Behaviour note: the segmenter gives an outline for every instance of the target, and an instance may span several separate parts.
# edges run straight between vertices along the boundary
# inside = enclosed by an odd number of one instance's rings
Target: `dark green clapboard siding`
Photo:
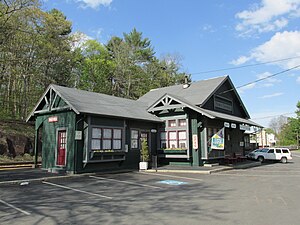
[[[66,128],[67,132],[67,158],[66,171],[74,171],[74,155],[75,123],[75,112],[63,112],[61,113],[56,113],[49,115],[44,115],[37,118],[40,122],[43,121],[43,125],[42,132],[43,132],[42,139],[43,144],[42,155],[42,168],[55,168],[55,152],[57,148],[57,131],[62,128]],[[58,116],[58,121],[56,122],[48,123],[48,117]]]

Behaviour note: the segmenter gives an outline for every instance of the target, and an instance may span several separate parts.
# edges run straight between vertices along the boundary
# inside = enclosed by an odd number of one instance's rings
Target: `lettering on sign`
[[[226,122],[224,122],[224,127],[229,128],[230,127],[230,123]]]
[[[193,149],[198,149],[198,135],[197,134],[193,134],[192,138],[193,140]]]
[[[58,122],[58,117],[56,116],[51,116],[53,117],[49,117],[48,120],[49,123]]]
[[[233,110],[233,105],[231,100],[223,97],[217,96],[215,96],[214,99],[214,108],[217,109],[226,110],[224,111],[232,112]]]
[[[240,130],[250,131],[250,126],[246,125],[244,125],[240,124]]]
[[[231,126],[231,128],[236,128],[236,124],[232,123]]]

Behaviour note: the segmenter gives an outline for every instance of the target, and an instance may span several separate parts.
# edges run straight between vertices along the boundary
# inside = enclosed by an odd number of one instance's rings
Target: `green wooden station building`
[[[152,90],[137,100],[132,100],[55,85],[50,85],[42,96],[26,121],[35,121],[35,155],[42,151],[42,168],[51,172],[64,171],[70,173],[79,173],[95,171],[129,168],[138,168],[140,158],[141,140],[147,140],[150,155],[158,159],[158,163],[184,163],[190,166],[197,167],[201,166],[205,163],[222,161],[227,155],[244,155],[250,148],[250,140],[249,135],[246,131],[253,127],[262,127],[248,119],[251,118],[228,75],[215,78],[161,88]]]

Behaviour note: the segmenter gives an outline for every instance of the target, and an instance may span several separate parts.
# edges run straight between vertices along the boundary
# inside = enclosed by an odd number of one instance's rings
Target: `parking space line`
[[[0,202],[7,206],[12,208],[26,215],[32,215],[30,213],[17,207],[15,207],[15,206],[0,199]]]
[[[103,198],[112,199],[112,197],[107,196],[94,193],[92,193],[85,191],[74,188],[73,188],[66,186],[53,183],[44,181],[41,183],[45,184],[50,185],[57,187],[58,187],[69,190],[73,190],[73,191],[82,193],[90,195],[99,197]]]
[[[149,175],[166,177],[177,178],[188,180],[201,181],[203,181],[203,179],[196,178],[192,178],[179,176],[173,175],[161,174],[153,173],[141,172],[137,172],[138,174]]]
[[[124,181],[110,178],[106,178],[95,176],[90,176],[88,177],[100,180],[107,180],[116,182],[120,183],[124,183],[138,186],[153,188],[158,189],[164,189],[161,187],[155,186],[143,184],[137,183],[136,182]]]

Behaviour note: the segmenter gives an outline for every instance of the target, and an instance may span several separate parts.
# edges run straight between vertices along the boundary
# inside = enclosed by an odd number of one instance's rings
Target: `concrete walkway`
[[[260,166],[261,164],[260,162],[252,161],[248,161],[247,159],[247,161],[234,164],[235,165],[218,165],[209,167],[209,166],[194,167],[188,166],[179,166],[171,165],[161,166],[156,169],[150,169],[143,172],[147,172],[152,173],[154,172],[173,173],[189,173],[206,174],[210,174],[219,172],[224,171],[236,169],[244,169],[252,167]]]

